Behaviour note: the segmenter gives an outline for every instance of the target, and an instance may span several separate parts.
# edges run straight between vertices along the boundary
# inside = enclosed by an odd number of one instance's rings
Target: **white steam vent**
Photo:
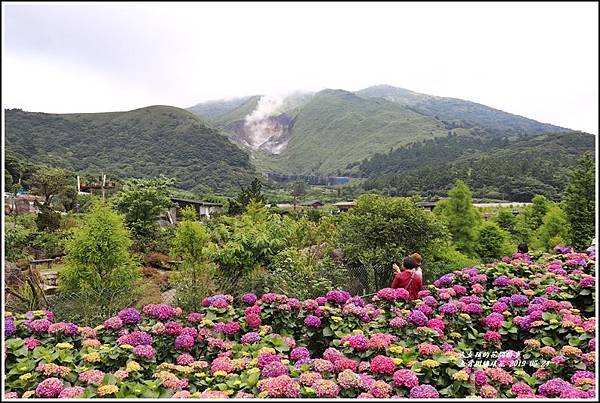
[[[282,111],[284,104],[284,98],[273,96],[262,96],[258,102],[255,110],[245,117],[245,130],[247,134],[246,139],[250,148],[257,149],[270,140],[275,140],[283,134],[284,128],[275,120],[271,118],[277,115]]]

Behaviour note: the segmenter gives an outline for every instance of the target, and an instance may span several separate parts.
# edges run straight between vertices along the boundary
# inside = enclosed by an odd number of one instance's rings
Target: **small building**
[[[428,201],[425,201],[421,202],[417,202],[416,204],[417,206],[428,210],[431,211],[435,208],[436,204],[436,202]]]
[[[167,213],[167,217],[168,221],[174,224],[178,221],[181,216],[181,210],[186,207],[190,206],[194,208],[199,217],[209,217],[213,214],[223,212],[223,204],[218,203],[214,203],[196,200],[185,199],[177,198],[171,198],[171,200],[176,206],[171,207]]]
[[[345,212],[349,210],[351,208],[355,206],[355,202],[353,201],[341,201],[343,202],[338,202],[333,204],[333,206],[337,208],[339,212]]]
[[[20,194],[16,197],[12,194],[8,192],[4,194],[5,206],[5,214],[11,214],[15,212],[19,214],[26,213],[39,213],[39,209],[36,205],[36,202],[40,204],[44,204],[44,197],[27,194]]]
[[[324,204],[318,200],[313,200],[302,203],[301,202],[301,206],[306,207],[319,208],[323,207]]]

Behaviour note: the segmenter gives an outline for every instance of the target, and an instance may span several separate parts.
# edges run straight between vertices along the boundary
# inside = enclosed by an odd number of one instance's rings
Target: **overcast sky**
[[[326,3],[269,3],[25,4],[4,4],[2,90],[4,107],[47,112],[92,112],[126,110],[156,104],[184,107],[206,100],[254,94],[283,94],[296,90],[316,90],[327,88],[354,90],[383,83],[429,94],[466,99],[545,122],[593,133],[598,133],[598,3],[518,3]]]

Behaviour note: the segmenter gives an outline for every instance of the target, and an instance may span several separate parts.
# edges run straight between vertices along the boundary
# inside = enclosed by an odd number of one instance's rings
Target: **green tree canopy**
[[[171,255],[182,259],[182,264],[176,274],[176,280],[177,288],[176,297],[178,305],[190,310],[198,310],[201,306],[202,298],[212,292],[211,284],[213,280],[211,267],[208,257],[208,252],[207,248],[210,241],[210,236],[202,224],[198,223],[195,210],[191,207],[186,207],[183,212],[183,220],[178,224],[175,236],[172,241]]]
[[[276,254],[285,247],[287,230],[281,225],[282,219],[280,215],[269,213],[263,204],[254,201],[249,203],[247,210],[239,217],[222,217],[221,221],[213,229],[213,238],[214,244],[211,251],[211,258],[219,267],[218,273],[222,288],[228,292],[239,293],[238,285],[242,279],[253,274],[257,269],[268,266]]]
[[[494,217],[494,222],[498,224],[502,229],[513,235],[517,234],[515,230],[516,222],[516,218],[510,209],[501,209],[496,217]]]
[[[137,282],[140,276],[140,272],[137,262],[129,252],[129,248],[132,243],[122,217],[101,201],[93,205],[90,211],[85,217],[81,226],[75,230],[72,239],[66,244],[66,265],[59,273],[59,298],[65,299],[56,307],[60,309],[57,314],[88,324],[99,318],[112,315],[124,307],[133,304],[138,294]]]
[[[534,246],[547,251],[551,251],[557,244],[565,244],[569,238],[570,230],[569,222],[565,213],[558,205],[554,205],[549,208],[542,221],[542,225],[537,229]]]
[[[570,225],[570,231],[568,238],[570,244],[578,250],[582,250],[589,246],[592,239],[595,233],[595,165],[592,154],[587,153],[578,161],[576,166],[570,173],[569,178],[569,182],[566,188],[563,202],[566,215]]]
[[[391,273],[390,263],[394,260],[401,260],[405,255],[415,252],[421,252],[433,241],[437,239],[443,239],[448,236],[444,225],[432,214],[416,205],[415,200],[408,198],[393,198],[376,195],[363,195],[358,198],[354,207],[349,211],[340,216],[338,227],[338,241],[344,253],[345,258],[350,265],[377,267],[375,275],[375,286],[379,288],[389,286]]]
[[[471,256],[475,253],[476,230],[481,221],[480,213],[472,206],[472,196],[470,191],[465,182],[461,180],[457,180],[453,188],[448,191],[448,199],[438,202],[434,211],[445,219],[453,241],[459,251]]]
[[[170,198],[171,193],[170,187],[175,181],[172,179],[161,176],[160,177],[148,179],[132,179],[125,182],[121,191],[117,194],[113,200],[113,204],[117,210],[124,215],[126,224],[129,229],[142,248],[145,241],[154,237],[158,228],[157,219],[164,210],[172,205]]]
[[[67,190],[70,184],[69,172],[63,169],[43,167],[40,167],[33,176],[31,180],[31,184],[32,192],[40,195],[44,197],[47,204],[51,203],[54,197],[63,193]]]
[[[97,201],[84,219],[80,227],[74,230],[73,238],[67,243],[66,267],[61,271],[60,287],[62,291],[79,291],[83,286],[98,290],[105,288],[126,289],[132,287],[138,275],[137,265],[129,250],[132,241],[127,230],[124,225],[123,218],[103,202]]]
[[[498,259],[508,252],[508,244],[509,234],[497,224],[493,222],[488,221],[483,223],[478,229],[477,234],[476,246],[475,251],[482,259],[489,260]]]

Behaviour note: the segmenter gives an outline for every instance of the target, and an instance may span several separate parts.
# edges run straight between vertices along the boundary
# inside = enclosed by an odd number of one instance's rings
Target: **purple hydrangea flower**
[[[554,397],[561,394],[561,392],[572,387],[570,383],[562,379],[558,378],[554,378],[550,380],[539,386],[538,393],[546,397]]]
[[[428,322],[427,316],[422,312],[419,310],[413,310],[408,316],[408,320],[414,324],[418,326],[426,326]]]
[[[283,375],[287,375],[289,372],[288,367],[279,361],[274,361],[265,365],[261,371],[261,376],[268,378],[275,377]]]
[[[580,280],[579,285],[581,288],[585,288],[594,286],[595,284],[595,279],[592,277],[587,277]]]
[[[471,314],[481,314],[482,312],[482,306],[478,303],[470,303],[466,305],[464,309],[465,312]]]
[[[444,315],[453,315],[457,313],[459,309],[458,308],[455,304],[451,303],[448,303],[441,305],[439,311]]]
[[[246,304],[247,305],[254,305],[257,300],[257,296],[255,294],[251,293],[245,293],[241,298],[242,302]]]
[[[230,322],[226,323],[223,329],[223,332],[228,335],[232,335],[236,333],[240,330],[240,326],[239,323],[231,321],[233,322]]]
[[[130,345],[134,347],[140,345],[151,345],[153,341],[152,336],[147,333],[143,331],[135,331],[131,333],[122,336],[117,340],[118,344],[126,344]]]
[[[52,323],[49,320],[45,319],[37,319],[30,322],[28,327],[34,332],[37,333],[43,333],[47,332],[49,327]]]
[[[436,388],[430,385],[424,384],[426,385],[415,386],[411,388],[410,393],[410,398],[439,398],[439,393]]]
[[[496,279],[493,284],[495,286],[501,287],[505,287],[509,285],[509,279],[507,276],[503,275],[502,275],[497,278]]]
[[[150,360],[154,358],[155,355],[155,351],[153,347],[148,345],[139,345],[135,347],[134,346],[133,353],[136,355],[140,357],[145,358]]]
[[[305,318],[304,323],[306,326],[314,328],[319,328],[321,324],[321,321],[319,317],[312,315],[310,315]]]
[[[175,341],[175,345],[176,349],[183,349],[187,350],[191,349],[194,345],[194,337],[187,335],[180,335],[176,337]]]
[[[254,332],[248,332],[242,336],[240,340],[242,344],[252,344],[256,343],[260,341],[260,336],[258,333]]]
[[[12,317],[6,317],[5,320],[5,325],[4,332],[6,337],[9,337],[16,333],[16,327],[13,321]]]
[[[137,309],[133,308],[125,308],[119,312],[117,316],[121,319],[124,324],[136,324],[140,321],[141,317],[140,313]]]
[[[310,358],[310,352],[307,348],[303,347],[295,347],[290,353],[290,358],[295,361],[301,360],[305,359]]]
[[[345,303],[350,297],[350,294],[346,291],[345,291],[332,290],[327,293],[325,297],[326,297],[327,301],[334,302],[341,304]]]
[[[513,306],[525,306],[529,304],[528,296],[517,294],[510,296],[510,301]]]

